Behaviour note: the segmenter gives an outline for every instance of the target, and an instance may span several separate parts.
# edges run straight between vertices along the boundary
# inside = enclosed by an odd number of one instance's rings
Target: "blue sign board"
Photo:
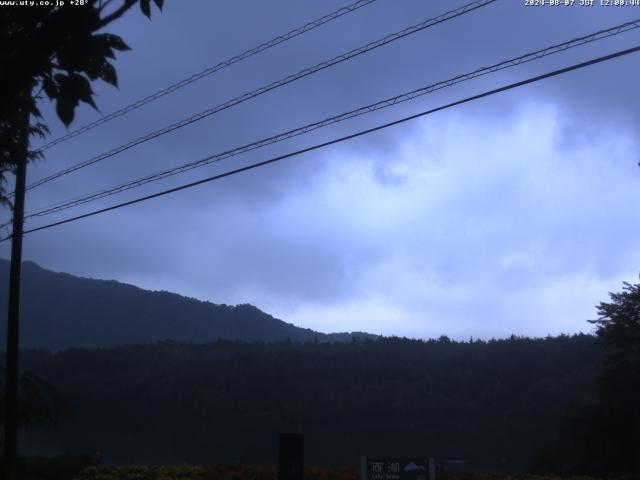
[[[435,464],[432,458],[428,459],[407,457],[373,457],[363,456],[361,459],[361,480],[435,480]]]

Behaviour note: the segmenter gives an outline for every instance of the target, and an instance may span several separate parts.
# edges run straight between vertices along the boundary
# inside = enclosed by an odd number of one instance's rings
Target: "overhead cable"
[[[253,98],[355,57],[395,41],[470,12],[493,3],[498,0],[477,0],[464,6],[447,12],[437,17],[429,19],[345,53],[305,69],[223,103],[143,136],[77,164],[57,172],[30,184],[26,187],[27,191],[42,185],[60,177],[71,173],[116,155],[136,146],[196,122]]]
[[[340,122],[399,104],[416,98],[457,84],[475,78],[546,57],[547,56],[635,29],[640,27],[640,19],[632,21],[551,46],[463,74],[399,95],[300,127],[195,161],[191,162],[131,181],[35,210],[27,213],[25,219],[48,215],[103,198],[200,167],[223,160]]]
[[[536,76],[460,100],[371,128],[302,149],[259,162],[176,187],[97,210],[27,230],[22,233],[27,234],[65,224],[163,196],[217,180],[274,163],[289,158],[365,135],[421,117],[476,100],[536,82],[617,58],[640,51],[640,45],[623,50]],[[3,237],[0,242],[7,240],[12,237]]]
[[[45,144],[38,148],[40,152],[73,138],[141,107],[142,106],[161,98],[214,73],[294,38],[321,26],[342,16],[353,12],[376,1],[377,0],[359,0],[354,3],[323,16],[304,25],[272,39],[221,62],[189,77],[179,81],[132,103],[97,120],[64,135]]]

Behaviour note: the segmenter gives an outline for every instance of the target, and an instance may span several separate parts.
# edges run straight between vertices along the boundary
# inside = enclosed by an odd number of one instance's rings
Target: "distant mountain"
[[[248,304],[234,306],[214,304],[163,291],[150,291],[119,282],[91,279],[49,271],[32,262],[23,262],[22,277],[20,342],[22,349],[48,349],[57,350],[72,347],[108,347],[130,344],[153,343],[166,340],[186,342],[207,342],[222,339],[270,342],[288,340],[302,342],[316,339],[320,342],[349,341],[353,338],[376,338],[375,335],[360,332],[325,334],[286,323]],[[9,264],[7,260],[0,259],[0,349],[5,346]]]

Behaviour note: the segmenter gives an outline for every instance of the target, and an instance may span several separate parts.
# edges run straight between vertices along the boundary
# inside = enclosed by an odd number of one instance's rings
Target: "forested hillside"
[[[69,403],[73,414],[52,431],[26,432],[21,435],[24,448],[33,452],[100,451],[106,463],[204,463],[219,462],[274,463],[277,433],[288,430],[306,433],[306,463],[357,466],[358,455],[430,455],[462,467],[505,470],[525,468],[538,448],[554,439],[567,408],[591,399],[593,383],[601,358],[593,337],[580,336],[539,339],[512,338],[498,341],[456,343],[446,338],[425,342],[393,338],[349,343],[246,343],[226,341],[198,345],[171,342],[106,349],[73,349],[59,352],[33,351],[23,354],[22,366],[55,384]]]
[[[127,344],[152,343],[168,339],[179,341],[213,342],[219,338],[252,341],[283,341],[289,338],[294,341],[318,340],[323,341],[349,341],[352,337],[375,338],[362,332],[325,334],[292,325],[276,318],[248,304],[234,306],[213,304],[171,293],[150,291],[119,282],[83,278],[64,273],[51,272],[31,262],[24,262],[21,302],[21,344],[23,348],[62,349],[72,347],[110,347]],[[6,324],[9,261],[0,259],[0,324]],[[0,345],[5,345],[6,328],[0,330]]]

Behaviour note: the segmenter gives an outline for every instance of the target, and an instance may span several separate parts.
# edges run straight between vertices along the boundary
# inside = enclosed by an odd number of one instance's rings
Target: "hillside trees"
[[[354,343],[252,343],[221,340],[206,345],[175,342],[92,349],[68,349],[54,353],[41,350],[23,353],[24,367],[56,383],[74,414],[62,420],[55,432],[40,431],[24,432],[25,450],[30,439],[50,439],[67,451],[101,450],[105,462],[225,462],[269,463],[278,431],[302,431],[309,442],[309,462],[355,465],[363,451],[402,455],[421,455],[427,452],[437,458],[467,460],[469,466],[505,470],[522,468],[530,459],[532,451],[553,436],[567,406],[587,395],[600,360],[593,336],[583,336],[462,343],[385,338]]]

